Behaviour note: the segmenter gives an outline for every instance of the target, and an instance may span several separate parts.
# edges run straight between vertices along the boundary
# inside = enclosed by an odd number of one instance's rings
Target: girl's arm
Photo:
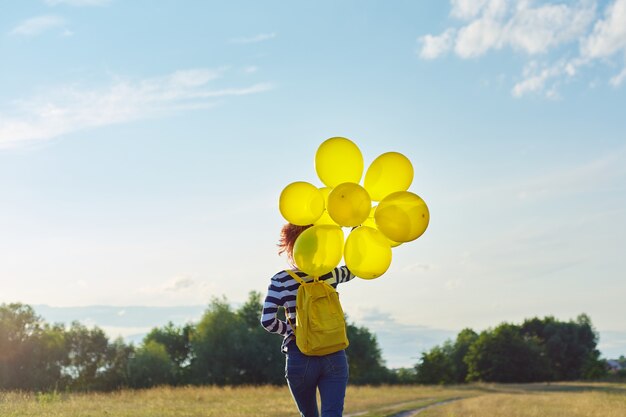
[[[335,268],[333,272],[337,283],[344,283],[349,281],[354,278],[355,278],[355,276],[345,265],[340,267]]]
[[[277,319],[278,308],[284,304],[282,298],[280,288],[274,280],[273,278],[268,290],[268,292],[264,302],[261,318],[261,325],[269,332],[279,334],[283,336],[287,334],[288,329],[287,322]]]

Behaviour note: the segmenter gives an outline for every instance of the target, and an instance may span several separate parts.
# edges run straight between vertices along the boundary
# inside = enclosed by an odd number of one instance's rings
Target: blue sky
[[[358,280],[341,291],[345,308],[352,320],[386,330],[377,317],[402,332],[409,328],[430,328],[453,333],[467,326],[480,330],[500,323],[549,314],[567,320],[588,312],[601,334],[611,335],[601,347],[607,356],[626,351],[624,250],[626,246],[626,0],[593,1],[462,0],[421,2],[328,1],[311,3],[167,1],[35,0],[6,3],[0,17],[0,301],[61,306],[113,305],[169,306],[202,305],[218,294],[240,303],[251,290],[265,291],[270,276],[286,266],[275,247],[281,220],[277,200],[284,186],[299,179],[321,185],[312,164],[317,147],[330,136],[350,137],[360,148],[367,164],[384,151],[402,152],[414,163],[415,178],[410,190],[424,198],[431,210],[430,227],[419,240],[396,248],[390,271],[375,281]]]

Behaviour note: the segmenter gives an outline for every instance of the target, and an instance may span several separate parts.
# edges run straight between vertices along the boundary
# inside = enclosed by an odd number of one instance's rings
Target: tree
[[[416,382],[423,384],[448,384],[455,381],[455,371],[453,357],[454,347],[450,341],[446,341],[442,347],[438,346],[433,347],[430,351],[422,353],[419,363],[416,366]]]
[[[44,391],[65,388],[66,382],[63,378],[63,368],[67,360],[67,349],[65,341],[65,327],[59,324],[51,325],[44,323],[40,330],[31,339],[28,350],[29,362],[31,363],[30,370],[27,372],[29,380],[28,385],[30,389]]]
[[[400,368],[394,369],[390,371],[392,374],[392,378],[391,382],[394,384],[403,384],[401,385],[409,384],[413,384],[417,382],[417,371],[416,366],[412,368]]]
[[[460,383],[465,382],[467,378],[468,370],[465,358],[472,344],[477,340],[478,336],[472,329],[467,328],[461,331],[454,342],[447,340],[441,347],[437,346],[433,348],[428,352],[423,352],[421,356],[420,361],[416,366],[416,378],[417,382],[425,384],[441,384]]]
[[[73,322],[70,328],[66,333],[66,340],[68,352],[68,362],[64,372],[71,378],[70,386],[75,389],[84,390],[96,390],[103,389],[103,386],[101,377],[109,367],[110,363],[110,354],[108,338],[102,329],[97,327],[90,329],[78,322]]]
[[[352,323],[347,323],[347,335],[350,344],[346,350],[346,353],[349,359],[349,367],[350,381],[355,384],[380,384],[390,381],[391,375],[384,363],[381,350],[379,346],[375,335],[370,332],[366,327],[358,327]]]
[[[106,358],[106,365],[101,371],[99,378],[99,385],[100,389],[108,391],[128,386],[130,385],[129,374],[129,363],[134,354],[135,350],[134,346],[125,344],[123,339],[118,337],[114,342],[108,344]]]
[[[54,388],[60,382],[61,368],[65,360],[65,348],[62,327],[46,325],[30,306],[18,303],[0,305],[0,389],[46,390]]]
[[[126,345],[120,337],[111,343],[103,330],[97,327],[89,328],[78,322],[73,322],[69,328],[45,323],[30,306],[19,304],[0,305],[0,389],[44,390],[67,389],[90,391],[94,390],[111,390],[126,386],[145,387],[162,384],[198,383],[205,384],[284,384],[284,357],[280,350],[281,338],[266,332],[259,323],[262,306],[260,292],[251,292],[247,301],[235,312],[224,299],[213,299],[197,326],[192,325],[176,326],[172,322],[161,328],[153,328],[137,349],[132,345]],[[376,337],[366,328],[348,324],[347,329],[351,344],[348,351],[353,382],[378,384],[412,378],[411,372],[403,373],[406,377],[391,374],[384,365]]]
[[[247,384],[283,384],[285,380],[284,375],[285,357],[281,350],[282,338],[263,329],[260,324],[260,317],[262,306],[260,292],[251,291],[247,301],[238,309],[237,314],[243,328],[243,336],[245,340],[242,346],[240,365],[243,373],[242,377]]]
[[[596,348],[598,336],[592,325],[589,316],[581,313],[574,321],[565,322],[559,321],[551,316],[542,319],[536,318],[526,320],[521,327],[521,332],[523,336],[536,338],[544,349],[550,363],[551,380],[574,380],[588,377],[598,377],[602,364],[599,358],[599,352]]]
[[[152,342],[156,342],[163,345],[171,361],[175,366],[175,372],[176,376],[175,381],[178,385],[190,382],[190,367],[192,359],[191,340],[191,334],[194,328],[190,323],[183,326],[176,326],[170,321],[166,326],[152,329],[145,337],[143,341],[144,345]]]
[[[451,358],[453,366],[453,372],[454,374],[453,381],[457,383],[462,383],[466,381],[468,373],[467,363],[465,362],[465,358],[471,346],[478,338],[478,334],[469,328],[464,329],[458,334],[452,350]]]
[[[194,382],[204,384],[216,384],[221,385],[242,383],[244,373],[241,361],[243,345],[246,341],[244,335],[246,330],[242,320],[231,308],[225,299],[214,298],[210,304],[191,336],[191,344],[194,354],[192,365],[192,371]]]
[[[154,340],[148,340],[144,345],[137,350],[134,355],[129,361],[129,381],[131,386],[135,388],[146,388],[159,385],[174,384],[177,372],[176,365],[170,357],[165,346]]]
[[[519,327],[511,324],[503,323],[491,331],[484,331],[470,347],[465,359],[468,366],[468,380],[473,381],[498,382],[530,382],[547,380],[550,375],[549,367],[550,363],[538,339],[534,337],[523,337]]]

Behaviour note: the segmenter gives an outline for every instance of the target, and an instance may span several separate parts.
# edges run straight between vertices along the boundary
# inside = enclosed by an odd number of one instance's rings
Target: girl
[[[281,271],[272,277],[262,312],[261,323],[267,331],[283,336],[282,350],[286,355],[286,377],[290,390],[302,417],[319,417],[316,396],[316,390],[320,391],[322,417],[342,417],[348,374],[348,365],[345,350],[322,356],[306,356],[297,347],[293,330],[289,323],[296,323],[296,295],[300,284],[285,271]],[[282,228],[279,244],[279,254],[286,253],[290,264],[294,266],[293,249],[297,237],[310,226],[301,226],[287,224]],[[335,287],[339,284],[351,280],[355,276],[343,265],[318,278]],[[282,306],[289,321],[282,321],[277,318],[278,309]],[[306,281],[312,279],[295,267],[292,271]]]

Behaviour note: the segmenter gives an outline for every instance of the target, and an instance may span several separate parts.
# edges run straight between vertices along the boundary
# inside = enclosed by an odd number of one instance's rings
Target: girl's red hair
[[[313,225],[300,226],[288,223],[283,226],[281,230],[280,237],[278,245],[279,249],[278,254],[286,253],[289,261],[291,265],[295,265],[293,255],[293,251],[294,245],[296,240],[302,232]]]

